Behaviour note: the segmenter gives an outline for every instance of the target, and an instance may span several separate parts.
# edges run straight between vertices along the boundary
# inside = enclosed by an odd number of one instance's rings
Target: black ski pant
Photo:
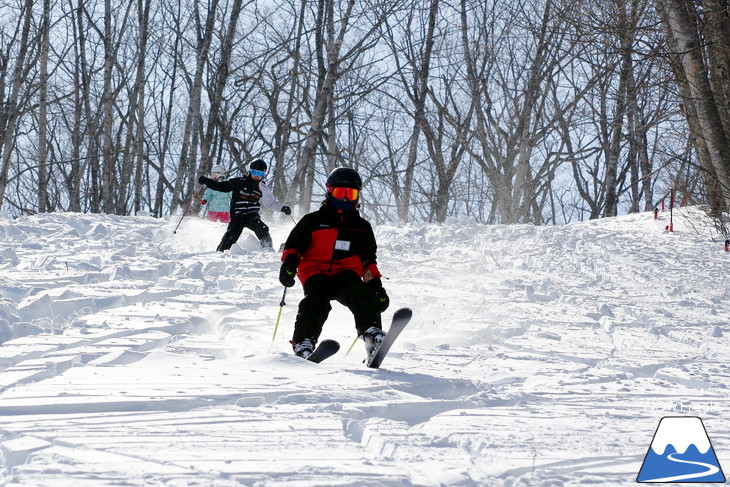
[[[259,240],[262,247],[272,247],[272,240],[269,231],[269,227],[261,220],[259,214],[253,213],[236,214],[232,214],[226,232],[223,236],[216,250],[222,252],[231,248],[233,244],[237,242],[244,228],[248,228],[254,232]]]
[[[299,304],[292,341],[296,344],[307,337],[316,343],[331,309],[330,301],[335,300],[348,307],[353,314],[358,335],[362,335],[364,331],[373,326],[381,329],[381,318],[376,297],[371,287],[366,285],[354,271],[346,271],[330,276],[319,274],[312,276],[306,280],[303,286],[305,296]]]

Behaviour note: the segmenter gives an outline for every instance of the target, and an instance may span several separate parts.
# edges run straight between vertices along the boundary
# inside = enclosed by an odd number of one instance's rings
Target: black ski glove
[[[299,258],[294,254],[289,254],[285,259],[281,266],[280,270],[279,279],[281,284],[286,287],[290,287],[294,286],[295,282],[295,278],[297,270],[299,263]]]
[[[373,293],[379,312],[382,313],[389,307],[390,301],[388,296],[382,285],[382,281],[379,277],[375,277],[366,283]]]
[[[285,205],[281,208],[281,212],[282,212],[287,215],[291,215],[291,208]]]
[[[198,178],[198,180],[199,184],[208,186],[207,185],[212,182],[213,182],[213,180],[204,176],[202,176]]]

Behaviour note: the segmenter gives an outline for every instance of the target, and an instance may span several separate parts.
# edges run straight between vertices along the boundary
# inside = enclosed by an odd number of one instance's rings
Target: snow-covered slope
[[[721,464],[730,465],[730,405],[728,401],[730,306],[730,254],[690,225],[702,218],[698,211],[675,212],[675,233],[664,232],[668,214],[655,221],[648,213],[556,227],[484,226],[461,220],[441,225],[378,226],[379,261],[391,299],[391,310],[411,306],[415,316],[379,370],[366,369],[362,342],[345,354],[356,335],[352,316],[336,303],[322,335],[342,342],[342,351],[319,366],[294,357],[288,342],[302,287],[289,289],[277,337],[271,342],[283,289],[278,282],[279,255],[258,249],[256,238],[246,233],[230,253],[214,253],[225,226],[189,217],[174,235],[176,220],[60,213],[0,221],[0,467],[0,484],[34,486],[166,485],[171,486],[352,486],[617,485],[633,483],[661,416],[701,415]],[[267,215],[277,247],[290,231],[292,220]]]

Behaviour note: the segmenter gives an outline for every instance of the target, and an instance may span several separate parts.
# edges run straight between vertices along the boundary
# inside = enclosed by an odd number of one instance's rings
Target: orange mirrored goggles
[[[352,201],[356,200],[359,196],[359,190],[354,188],[342,187],[328,187],[329,191],[335,199]]]

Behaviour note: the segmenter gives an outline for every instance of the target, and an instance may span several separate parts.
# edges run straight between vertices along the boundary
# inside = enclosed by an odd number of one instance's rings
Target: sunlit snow
[[[655,220],[647,213],[559,226],[485,226],[468,221],[376,227],[380,266],[392,302],[384,321],[399,307],[410,306],[415,315],[378,371],[365,368],[362,341],[346,354],[356,335],[352,315],[336,302],[322,334],[343,344],[339,353],[318,366],[293,356],[289,342],[302,286],[289,289],[276,339],[272,339],[283,288],[278,282],[279,254],[259,249],[257,239],[247,231],[229,253],[214,252],[226,226],[189,216],[173,235],[178,220],[63,213],[0,220],[0,484],[30,486],[490,486],[627,485],[633,483],[662,416],[701,416],[721,465],[730,466],[730,404],[726,385],[730,382],[730,254],[711,235],[700,211],[685,209],[674,212],[674,232],[667,232],[668,211]],[[287,216],[265,214],[277,248],[294,224]]]

